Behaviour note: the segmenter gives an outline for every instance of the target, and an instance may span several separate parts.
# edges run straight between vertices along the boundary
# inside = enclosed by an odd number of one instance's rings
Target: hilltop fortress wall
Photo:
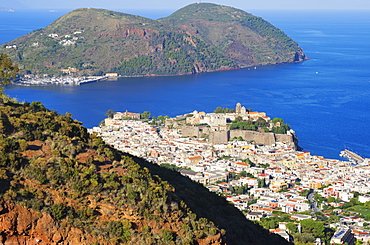
[[[231,139],[241,137],[246,141],[253,142],[257,144],[270,145],[280,142],[291,143],[298,149],[298,141],[294,133],[292,130],[284,134],[277,134],[270,132],[257,131],[236,129],[230,130],[226,123],[232,121],[239,117],[243,120],[251,120],[255,121],[260,118],[264,119],[270,124],[270,127],[277,125],[272,125],[271,119],[263,112],[250,112],[243,106],[239,103],[237,103],[234,112],[226,113],[208,113],[195,111],[192,113],[185,117],[186,125],[176,126],[184,137],[208,138],[210,142],[215,144],[220,143],[226,143]]]
[[[229,131],[223,130],[225,131],[213,131],[209,136],[209,141],[212,143],[216,144],[227,143],[230,137],[229,136]]]
[[[230,139],[241,136],[245,141],[253,141],[257,144],[269,145],[277,143],[275,142],[295,143],[294,135],[282,134],[276,134],[269,132],[262,132],[247,130],[221,130],[215,131],[210,128],[212,127],[202,126],[180,126],[181,132],[184,137],[192,137],[194,136],[199,138],[207,136],[211,143],[227,143]]]
[[[269,133],[246,130],[231,130],[230,133],[230,138],[232,139],[235,137],[240,137],[240,136],[246,141],[253,141],[258,144],[269,145],[273,144],[276,142],[274,133]]]

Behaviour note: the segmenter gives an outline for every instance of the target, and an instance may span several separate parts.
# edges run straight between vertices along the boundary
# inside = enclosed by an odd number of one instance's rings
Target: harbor
[[[26,76],[14,82],[14,84],[24,86],[46,86],[53,85],[74,86],[78,86],[86,83],[97,82],[105,80],[109,77],[105,76],[100,76],[78,77],[67,76],[53,77],[45,77],[41,78],[32,76]]]
[[[366,158],[364,158],[353,152],[346,149],[340,152],[340,157],[343,157],[349,159],[349,161],[350,161],[356,164],[368,164],[370,159]]]

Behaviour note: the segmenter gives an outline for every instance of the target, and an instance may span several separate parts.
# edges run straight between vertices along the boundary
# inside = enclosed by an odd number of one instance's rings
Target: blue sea
[[[232,71],[172,77],[136,78],[122,78],[116,81],[108,81],[86,84],[74,87],[63,86],[33,87],[7,86],[5,93],[22,101],[40,101],[47,107],[58,111],[62,114],[69,112],[87,127],[97,126],[104,118],[106,110],[139,112],[150,111],[153,116],[163,115],[174,116],[191,112],[195,110],[211,112],[218,106],[233,108],[237,102],[256,111],[264,111],[272,118],[283,118],[297,133],[301,147],[315,155],[338,159],[341,150],[349,149],[364,157],[370,157],[370,11],[265,11],[261,10],[247,11],[262,17],[281,29],[298,42],[310,60],[297,64],[262,67],[255,69],[244,69]],[[67,12],[63,10],[58,12],[38,11],[0,12],[0,43],[8,42],[35,29],[42,28]],[[156,19],[167,15],[172,11],[157,12],[133,10],[126,12]]]

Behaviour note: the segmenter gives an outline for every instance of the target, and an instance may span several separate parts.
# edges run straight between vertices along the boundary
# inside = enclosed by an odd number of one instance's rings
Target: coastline
[[[305,56],[305,58],[301,60],[297,61],[271,64],[264,64],[249,66],[244,67],[240,66],[232,68],[224,68],[213,70],[208,71],[194,72],[175,74],[160,75],[156,74],[130,75],[120,75],[113,77],[105,75],[106,76],[91,76],[87,77],[83,76],[79,76],[75,77],[71,76],[50,77],[46,76],[41,78],[34,75],[26,75],[12,83],[16,85],[27,86],[38,86],[59,85],[78,86],[85,83],[97,82],[99,81],[116,79],[121,78],[127,78],[164,77],[171,77],[193,75],[205,73],[223,72],[237,70],[245,69],[249,70],[252,69],[256,69],[259,67],[277,66],[301,63],[305,61],[311,59]]]

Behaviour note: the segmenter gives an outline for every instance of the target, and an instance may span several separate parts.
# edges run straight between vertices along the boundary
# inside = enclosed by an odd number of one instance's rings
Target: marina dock
[[[14,83],[18,85],[29,86],[35,85],[38,86],[56,85],[71,86],[77,86],[86,83],[96,82],[104,80],[108,79],[107,78],[106,76],[97,76],[81,77],[61,76],[62,77],[42,78],[36,78],[38,77],[30,78],[24,78],[19,80]]]
[[[351,161],[357,164],[359,163],[363,163],[365,159],[360,156],[357,154],[353,152],[346,149],[342,151],[341,150],[340,156],[343,157],[347,158]]]

